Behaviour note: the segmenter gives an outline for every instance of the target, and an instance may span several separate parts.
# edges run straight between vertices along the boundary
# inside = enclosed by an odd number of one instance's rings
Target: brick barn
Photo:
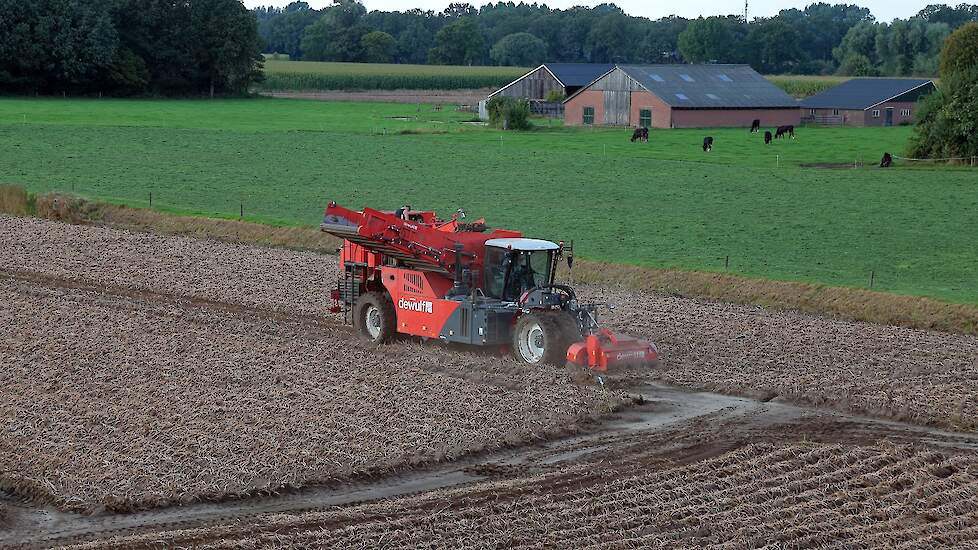
[[[850,80],[823,92],[805,99],[801,103],[803,121],[821,124],[857,126],[891,126],[912,123],[915,106],[920,98],[935,91],[936,87],[933,81],[927,79],[877,78],[860,78]]]
[[[558,90],[566,97],[576,92],[613,68],[612,64],[558,63],[547,63],[533,70],[489,95],[487,100],[497,95],[502,95],[519,98],[524,98],[534,101],[544,101],[552,90]]]
[[[800,124],[800,110],[796,101],[747,65],[618,65],[564,101],[566,126],[597,125],[661,128],[747,127],[757,118],[763,127]]]

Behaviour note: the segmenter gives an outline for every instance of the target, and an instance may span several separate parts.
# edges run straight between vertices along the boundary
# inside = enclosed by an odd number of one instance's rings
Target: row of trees
[[[415,9],[401,12],[367,11],[358,0],[334,0],[333,6],[314,11],[306,2],[294,2],[283,8],[268,7],[255,10],[268,52],[287,53],[295,59],[408,63],[534,65],[543,61],[664,63],[675,62],[714,62],[749,63],[761,72],[812,74],[934,74],[942,41],[953,29],[978,18],[978,5],[930,5],[910,19],[879,24],[869,10],[855,5],[816,3],[802,9],[784,9],[776,16],[745,21],[743,16],[710,17],[691,20],[673,16],[655,20],[629,16],[612,3],[589,8],[551,9],[545,5],[503,2],[477,8],[458,2],[439,13]]]
[[[180,95],[243,93],[261,74],[262,44],[255,15],[236,0],[0,0],[0,91],[11,93],[141,95],[145,94]]]

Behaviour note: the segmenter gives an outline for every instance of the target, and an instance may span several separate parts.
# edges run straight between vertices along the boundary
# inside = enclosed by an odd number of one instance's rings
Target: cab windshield
[[[523,251],[519,250],[508,250],[491,246],[486,248],[486,258],[484,267],[485,275],[484,293],[488,296],[506,301],[517,301],[522,293],[536,286],[546,285],[551,283],[550,272],[552,268],[552,250]]]

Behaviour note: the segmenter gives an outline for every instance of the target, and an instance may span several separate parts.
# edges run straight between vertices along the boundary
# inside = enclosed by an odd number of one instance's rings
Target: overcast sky
[[[689,18],[700,16],[739,14],[744,10],[743,0],[685,0],[681,2],[668,2],[661,0],[620,0],[613,2],[630,15],[643,16],[655,19],[673,14]],[[831,3],[853,3],[869,8],[879,21],[889,21],[895,18],[906,18],[914,15],[929,3],[942,3],[937,0],[922,0],[918,2],[903,0],[822,0]],[[417,7],[441,12],[452,0],[363,0],[368,10],[401,11]],[[797,2],[769,0],[750,0],[749,17],[774,15],[782,9],[793,7],[802,8],[816,1],[812,0]],[[565,8],[577,5],[594,6],[605,2],[580,0],[551,0],[542,2],[553,8]],[[244,0],[248,8],[263,5],[287,5],[291,0]],[[331,4],[331,0],[305,0],[316,9]],[[480,6],[488,2],[467,0],[473,5]],[[960,2],[954,0],[945,3],[955,4]]]

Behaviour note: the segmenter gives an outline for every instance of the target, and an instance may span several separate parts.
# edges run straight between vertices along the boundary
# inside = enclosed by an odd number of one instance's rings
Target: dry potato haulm
[[[484,483],[313,513],[264,516],[222,524],[115,539],[121,545],[159,542],[220,547],[276,544],[345,546],[399,540],[405,545],[498,545],[537,547],[563,540],[601,548],[625,540],[680,546],[803,540],[815,545],[862,534],[869,546],[935,543],[949,548],[974,539],[978,485],[974,462],[961,457],[972,435],[910,427],[892,428],[868,418],[840,415],[847,411],[968,432],[978,424],[978,338],[868,324],[598,286],[580,288],[581,297],[620,304],[606,322],[624,332],[655,341],[662,352],[662,366],[638,381],[761,398],[708,397],[716,403],[687,422],[674,415],[670,400],[655,397],[644,406],[633,407],[621,391],[574,385],[560,368],[524,365],[506,357],[408,341],[374,349],[361,345],[328,307],[338,268],[334,256],[0,216],[0,356],[3,399],[0,411],[0,489],[42,506],[89,513],[124,511],[277,492],[312,485],[347,487],[349,480],[384,480],[448,460],[477,461],[497,450],[544,453],[520,466],[483,465]],[[616,431],[610,424],[644,413],[676,424],[664,432]],[[24,513],[0,499],[0,518],[24,533]],[[586,432],[590,444],[561,436]],[[107,542],[93,535],[81,541],[97,547]],[[783,402],[817,405],[821,410],[793,408]],[[657,530],[638,530],[652,520]]]
[[[380,356],[351,342],[351,334],[328,315],[325,289],[332,281],[334,266],[322,256],[2,217],[0,299],[8,320],[0,328],[0,387],[5,388],[0,464],[2,485],[73,510],[123,509],[270,490],[389,470],[546,436],[618,405],[616,395],[566,384],[556,369],[528,369],[513,362],[409,345],[395,346]]]

